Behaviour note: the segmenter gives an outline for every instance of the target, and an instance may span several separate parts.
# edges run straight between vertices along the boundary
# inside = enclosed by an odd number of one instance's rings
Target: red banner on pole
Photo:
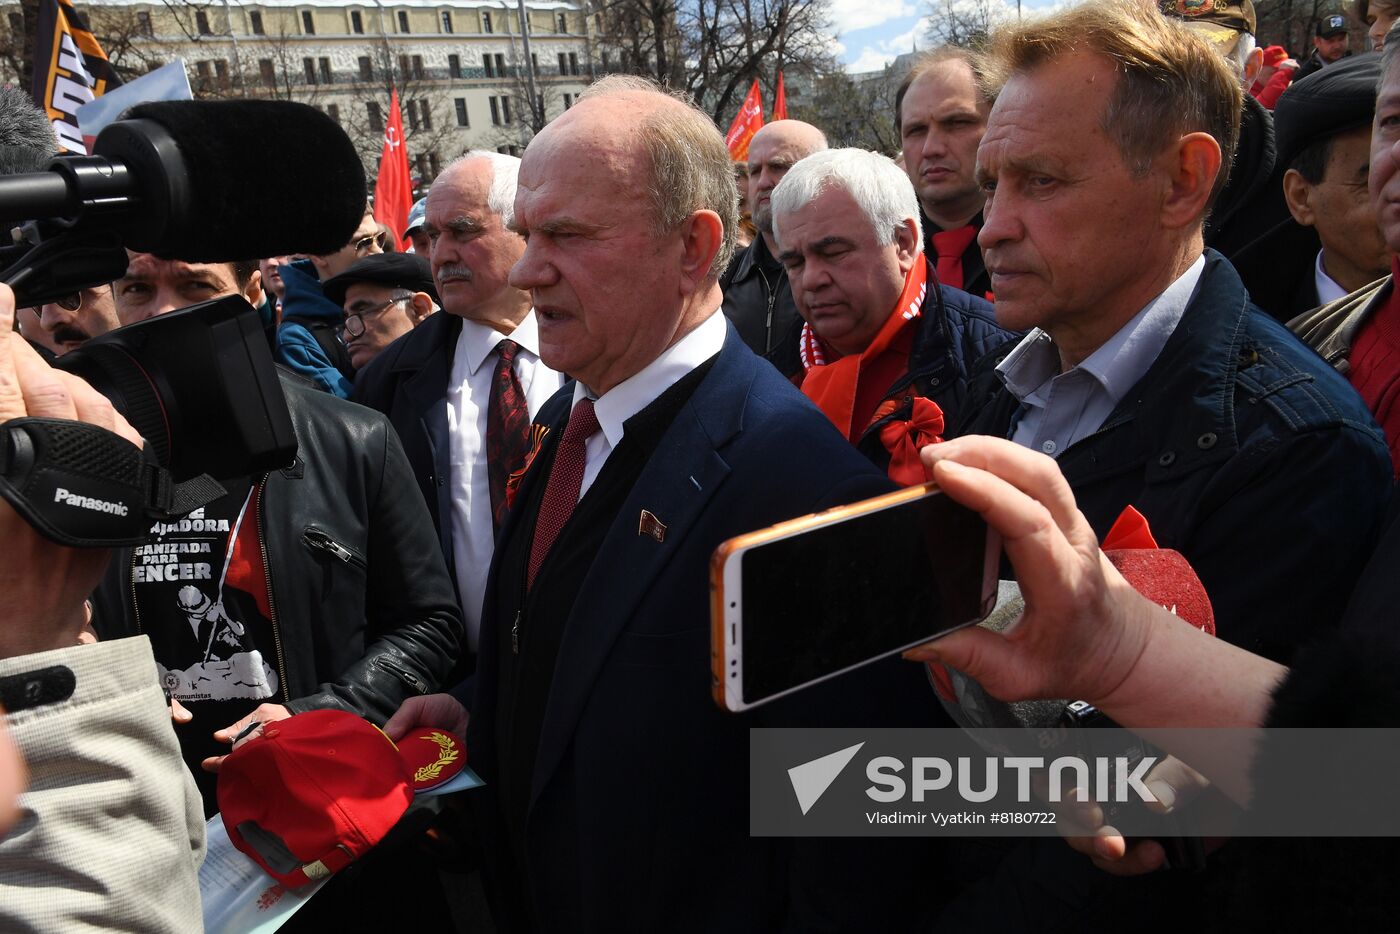
[[[408,215],[413,203],[411,178],[403,130],[402,118],[396,89],[391,94],[391,104],[374,193],[374,219],[389,227],[393,232],[400,250],[406,249],[403,235],[406,228]]]
[[[753,136],[764,124],[759,82],[755,79],[726,135],[726,143],[732,158],[737,161],[746,161],[749,144]]]
[[[785,91],[783,73],[780,69],[778,76],[772,116],[773,121],[776,121],[788,119],[785,96]]]

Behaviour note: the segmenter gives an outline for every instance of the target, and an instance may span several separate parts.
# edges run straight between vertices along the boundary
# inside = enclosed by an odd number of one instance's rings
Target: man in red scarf
[[[958,289],[940,285],[936,271],[923,252],[918,200],[907,176],[886,157],[856,148],[820,152],[798,162],[773,192],[771,202],[774,230],[797,308],[806,323],[801,335],[802,389],[851,441],[901,484],[923,482],[918,448],[942,435],[944,415],[951,417],[963,404],[967,371],[986,351],[1011,335],[997,326],[991,305]]]

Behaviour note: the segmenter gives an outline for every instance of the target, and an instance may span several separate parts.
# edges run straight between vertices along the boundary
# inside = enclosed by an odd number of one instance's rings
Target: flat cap
[[[1297,156],[1313,144],[1348,130],[1369,124],[1373,118],[1377,85],[1381,74],[1380,53],[1367,53],[1346,58],[1293,83],[1279,99],[1274,110],[1275,137],[1278,164],[1287,168]]]
[[[348,288],[355,283],[373,283],[389,287],[427,293],[437,303],[438,299],[429,264],[423,257],[414,254],[400,253],[382,253],[368,256],[357,261],[344,272],[326,281],[323,285],[323,292],[331,301],[343,306]]]

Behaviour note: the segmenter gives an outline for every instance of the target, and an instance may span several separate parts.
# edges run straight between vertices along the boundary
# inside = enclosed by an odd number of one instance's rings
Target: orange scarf
[[[800,345],[803,365],[806,371],[801,387],[803,392],[819,407],[847,438],[854,437],[854,408],[862,370],[888,350],[895,337],[907,323],[919,317],[928,287],[926,262],[922,256],[917,256],[909,273],[898,301],[882,327],[870,344],[863,352],[827,362],[829,353],[809,325],[804,325]]]

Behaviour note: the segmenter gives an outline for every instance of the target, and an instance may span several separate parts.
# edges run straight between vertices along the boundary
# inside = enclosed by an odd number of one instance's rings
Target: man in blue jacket
[[[367,204],[365,213],[350,241],[338,251],[322,256],[310,256],[278,267],[283,284],[282,313],[275,350],[275,360],[323,389],[342,398],[348,398],[352,389],[355,369],[338,334],[345,318],[342,308],[323,294],[322,283],[348,270],[357,260],[382,252],[377,224]]]

